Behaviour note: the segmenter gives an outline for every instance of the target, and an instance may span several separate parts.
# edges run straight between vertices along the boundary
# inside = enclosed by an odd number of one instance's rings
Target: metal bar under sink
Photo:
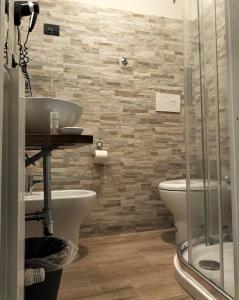
[[[33,156],[31,157],[27,157],[25,163],[26,167],[30,165],[35,163],[38,160],[42,158],[43,160],[43,175],[44,197],[44,206],[42,212],[38,212],[27,214],[26,213],[25,220],[28,221],[34,221],[32,220],[38,221],[42,220],[43,228],[43,233],[46,237],[47,236],[53,235],[54,232],[53,227],[53,216],[52,207],[51,184],[51,153],[52,151],[57,149],[59,147],[55,146],[45,146],[47,147],[42,147],[41,151]]]

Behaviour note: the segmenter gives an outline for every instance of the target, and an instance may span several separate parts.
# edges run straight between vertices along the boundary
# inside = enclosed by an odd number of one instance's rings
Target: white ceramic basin
[[[79,104],[64,100],[55,98],[45,97],[26,97],[26,133],[30,134],[34,134],[49,133],[50,131],[50,112],[58,112],[59,120],[59,127],[73,127],[79,120],[83,110]]]
[[[65,239],[70,240],[76,244],[80,243],[79,242],[79,234],[80,226],[85,218],[89,213],[96,201],[96,194],[94,191],[84,190],[63,190],[61,191],[52,191],[53,216],[54,222],[54,234]],[[35,192],[31,195],[25,195],[25,213],[32,213],[38,211],[42,211],[43,207],[43,192]],[[34,221],[29,221],[31,222],[26,222],[26,237],[38,236],[42,236],[42,223]]]

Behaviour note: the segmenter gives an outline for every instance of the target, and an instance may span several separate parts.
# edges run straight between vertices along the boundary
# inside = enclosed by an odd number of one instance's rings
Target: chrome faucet
[[[26,176],[25,188],[25,192],[29,194],[30,195],[32,195],[33,189],[33,187],[37,184],[39,184],[43,182],[43,180],[36,180],[34,179],[34,175],[28,174]]]

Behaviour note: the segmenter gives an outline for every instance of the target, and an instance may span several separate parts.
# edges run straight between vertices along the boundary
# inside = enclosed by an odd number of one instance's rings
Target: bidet
[[[69,240],[78,245],[79,241],[79,234],[80,226],[89,213],[93,206],[96,202],[96,194],[94,191],[84,190],[60,190],[58,191],[52,191],[53,216],[54,224],[54,234],[59,237]],[[43,192],[33,192],[32,195],[25,195],[25,207],[26,213],[33,213],[37,211],[41,211],[43,203]],[[27,221],[26,224],[26,237],[41,236],[42,234],[42,225],[40,222],[32,221]]]

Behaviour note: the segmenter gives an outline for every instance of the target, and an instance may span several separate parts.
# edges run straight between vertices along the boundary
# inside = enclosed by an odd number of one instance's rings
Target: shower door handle
[[[230,176],[226,176],[225,175],[224,180],[227,184],[231,184],[231,177]]]

